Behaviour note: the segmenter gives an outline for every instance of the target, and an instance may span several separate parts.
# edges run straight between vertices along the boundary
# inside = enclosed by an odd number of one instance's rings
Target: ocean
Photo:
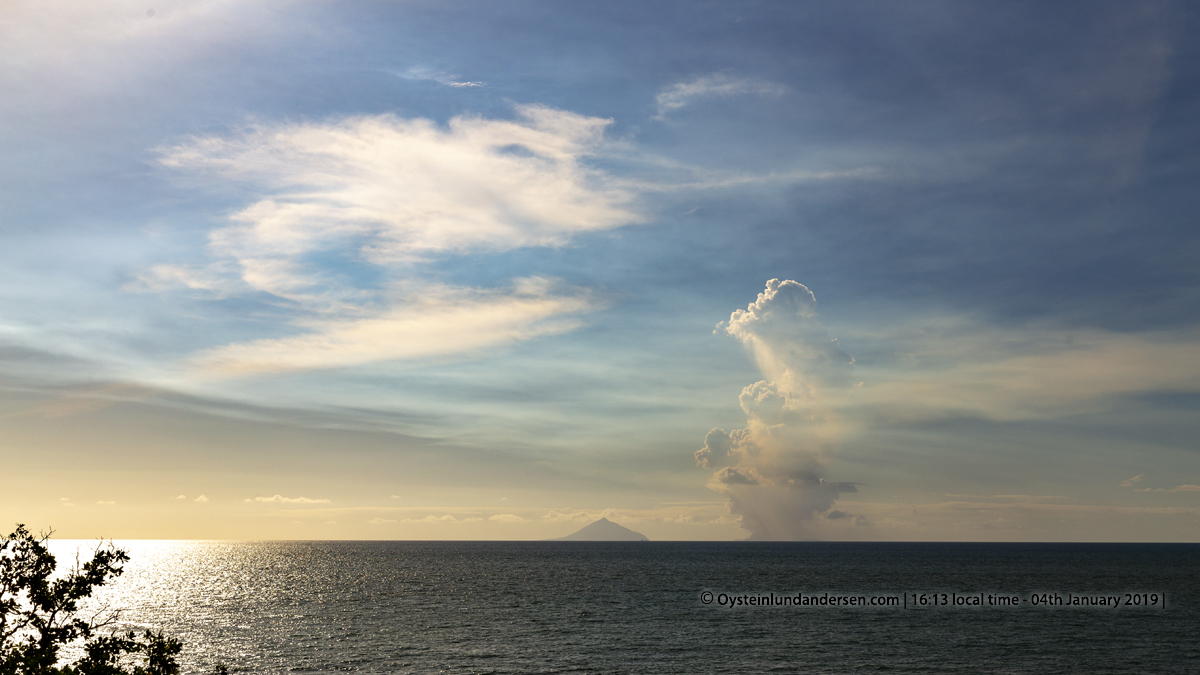
[[[217,664],[248,673],[505,673],[1200,673],[1200,544],[1093,544],[642,542],[116,542],[133,556],[125,575],[94,600],[122,610],[122,627],[163,629],[186,643],[179,663],[187,673],[211,672]],[[81,542],[55,541],[53,549],[62,556]]]

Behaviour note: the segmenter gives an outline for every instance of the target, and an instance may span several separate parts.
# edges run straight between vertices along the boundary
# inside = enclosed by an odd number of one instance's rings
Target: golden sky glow
[[[900,4],[871,11],[786,3],[673,12],[655,5],[516,7],[498,14],[479,5],[294,3],[282,6],[199,0],[140,5],[97,1],[47,11],[40,3],[12,2],[0,20],[0,204],[0,465],[0,516],[70,538],[359,539],[535,539],[561,537],[602,516],[656,539],[1089,540],[1194,541],[1200,534],[1198,276],[1193,48],[1171,11],[1113,5],[1070,20],[1046,20],[1059,9],[977,6],[920,11]]]

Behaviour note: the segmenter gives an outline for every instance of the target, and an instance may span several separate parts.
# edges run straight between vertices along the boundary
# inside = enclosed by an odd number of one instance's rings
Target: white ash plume
[[[703,448],[695,454],[698,465],[716,469],[708,486],[728,497],[731,512],[741,517],[741,526],[751,532],[750,539],[779,540],[812,537],[815,519],[838,520],[850,518],[858,524],[865,524],[864,518],[831,508],[841,493],[857,491],[852,483],[830,483],[821,476],[840,445],[841,431],[829,404],[829,398],[850,387],[850,367],[853,361],[815,318],[816,299],[809,289],[796,281],[772,279],[746,310],[737,310],[716,330],[740,339],[749,349],[766,379],[745,387],[738,399],[747,418],[747,427],[730,431],[714,428],[706,436]]]

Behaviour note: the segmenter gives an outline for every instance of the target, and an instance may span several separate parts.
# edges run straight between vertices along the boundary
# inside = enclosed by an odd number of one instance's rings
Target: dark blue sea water
[[[134,556],[127,573],[101,600],[124,607],[126,626],[161,628],[185,640],[184,671],[203,672],[222,662],[233,672],[310,673],[1032,673],[1200,673],[1200,545],[804,543],[377,542],[117,542]],[[721,606],[720,598],[774,596],[902,597],[909,608],[860,606]],[[949,606],[929,604],[933,593],[958,597],[1017,596],[1018,606]],[[1030,598],[1117,596],[1122,606],[1032,606]],[[1165,604],[1125,606],[1136,594],[1166,596]]]

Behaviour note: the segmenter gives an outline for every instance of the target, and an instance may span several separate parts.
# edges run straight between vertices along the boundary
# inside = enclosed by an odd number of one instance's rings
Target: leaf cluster
[[[146,630],[141,636],[131,632],[124,635],[104,630],[117,623],[117,612],[104,612],[84,617],[79,605],[97,589],[123,573],[123,566],[129,559],[128,553],[109,544],[98,546],[91,560],[55,579],[56,560],[45,545],[50,534],[35,536],[22,524],[0,542],[0,675],[175,675],[180,671],[175,659],[182,647],[180,640]],[[73,664],[59,664],[59,652],[64,646],[83,640],[84,657]],[[126,666],[133,654],[143,656],[144,665]]]

